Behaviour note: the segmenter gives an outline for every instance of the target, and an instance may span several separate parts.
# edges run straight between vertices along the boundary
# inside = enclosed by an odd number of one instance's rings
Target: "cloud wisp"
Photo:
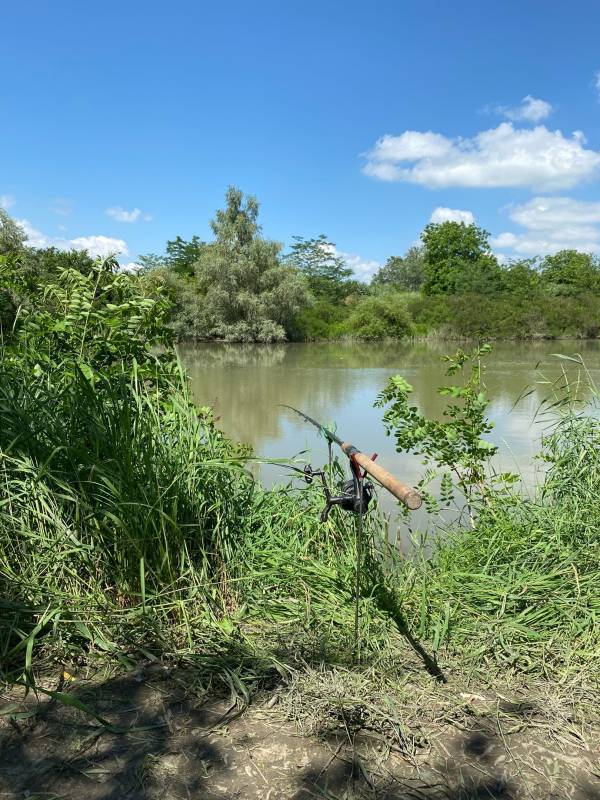
[[[600,252],[600,202],[582,201],[567,197],[535,197],[526,203],[509,207],[510,219],[524,229],[519,232],[503,232],[491,240],[492,247],[502,250],[510,249],[518,256],[530,256],[552,254],[564,249],[573,249],[591,253]]]
[[[0,207],[6,210],[10,208],[15,205],[16,201],[15,196],[8,194],[0,194]]]
[[[141,219],[145,221],[150,221],[153,217],[149,214],[144,213],[137,207],[130,211],[118,206],[106,208],[105,214],[116,221],[126,223],[133,223]]]
[[[415,183],[432,189],[452,187],[482,188],[523,187],[540,191],[553,191],[571,187],[600,176],[600,153],[586,147],[583,133],[576,131],[568,138],[559,130],[551,131],[542,125],[524,129],[516,128],[511,122],[504,122],[495,128],[480,132],[471,138],[450,138],[435,132],[406,131],[399,135],[386,135],[379,139],[369,153],[363,171],[368,176],[379,180]]]
[[[501,115],[514,122],[525,122],[538,123],[549,116],[553,111],[552,105],[546,101],[527,94],[522,100],[520,105],[511,107],[497,105],[492,107],[488,110]]]
[[[72,212],[72,208],[70,204],[66,199],[62,198],[56,198],[52,205],[50,207],[50,211],[60,216],[69,216]]]

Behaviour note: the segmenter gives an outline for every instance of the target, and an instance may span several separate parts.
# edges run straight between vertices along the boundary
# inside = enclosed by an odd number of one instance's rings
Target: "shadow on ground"
[[[600,800],[600,788],[572,754],[558,754],[523,740],[508,740],[489,720],[476,720],[468,730],[454,731],[417,759],[403,759],[365,731],[344,729],[318,737],[302,736],[271,701],[273,694],[243,711],[227,699],[200,699],[191,695],[188,677],[155,665],[99,684],[69,683],[69,693],[120,730],[113,732],[76,709],[52,699],[16,696],[2,698],[5,712],[13,708],[13,720],[5,713],[0,724],[0,796],[3,800],[55,798],[97,800],[256,798],[260,800],[327,798],[394,800],[467,800],[473,798],[568,798]]]

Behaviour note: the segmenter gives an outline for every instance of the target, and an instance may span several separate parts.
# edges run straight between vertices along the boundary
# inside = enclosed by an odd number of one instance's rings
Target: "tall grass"
[[[539,456],[546,466],[540,485],[530,494],[489,495],[490,502],[482,507],[472,533],[451,526],[438,542],[432,558],[421,558],[403,572],[400,590],[408,618],[421,635],[431,642],[435,650],[465,663],[513,669],[565,680],[586,672],[596,682],[600,667],[600,509],[597,499],[600,486],[600,430],[594,386],[583,408],[577,409],[571,386],[566,384],[559,399],[555,396],[546,403],[545,431]]]
[[[144,654],[188,658],[219,653],[248,630],[280,624],[309,626],[317,618],[329,626],[351,617],[352,552],[334,525],[324,531],[317,522],[316,504],[321,500],[310,491],[301,496],[263,490],[243,467],[248,454],[229,441],[214,425],[209,411],[196,409],[190,399],[184,374],[179,371],[161,391],[126,373],[91,382],[79,371],[67,382],[58,383],[8,369],[0,371],[0,588],[4,612],[0,617],[0,657],[5,671],[31,667],[33,653],[70,657],[104,651],[126,660]]]

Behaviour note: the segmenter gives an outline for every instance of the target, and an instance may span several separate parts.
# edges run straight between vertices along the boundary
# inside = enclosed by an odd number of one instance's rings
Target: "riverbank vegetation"
[[[214,425],[210,410],[196,408],[170,342],[168,285],[145,295],[138,280],[119,272],[115,262],[58,264],[34,307],[18,300],[30,291],[26,276],[12,274],[3,255],[1,295],[4,332],[0,376],[0,670],[4,680],[48,689],[48,676],[58,664],[70,674],[83,666],[131,669],[144,660],[188,667],[204,691],[226,688],[245,702],[257,688],[301,680],[298,676],[341,669],[379,686],[432,685],[445,681],[452,687],[492,686],[503,676],[578,688],[577,720],[589,714],[599,672],[600,552],[597,489],[600,478],[600,424],[594,415],[580,415],[564,391],[544,438],[545,478],[532,494],[520,494],[509,476],[490,477],[487,459],[493,449],[481,442],[487,431],[481,349],[447,362],[457,384],[440,390],[449,398],[448,421],[441,426],[416,417],[411,439],[405,424],[410,386],[396,378],[381,397],[386,423],[400,448],[421,453],[427,463],[425,479],[442,472],[442,489],[430,498],[432,511],[444,509],[456,493],[468,496],[468,513],[443,524],[443,535],[407,556],[389,544],[386,529],[374,511],[366,517],[359,585],[360,633],[358,653],[354,619],[357,552],[353,517],[335,509],[327,523],[318,522],[322,499],[317,486],[266,490],[247,472],[248,449],[228,440]]]
[[[334,339],[476,339],[595,338],[600,334],[600,262],[596,256],[567,249],[555,254],[500,263],[490,247],[490,234],[473,224],[450,222],[426,225],[419,246],[411,246],[404,256],[390,256],[368,284],[357,280],[344,257],[324,234],[311,239],[296,236],[287,250],[282,244],[263,238],[257,200],[232,187],[227,191],[224,209],[217,211],[211,223],[213,239],[204,243],[197,234],[187,241],[179,236],[167,242],[164,254],[140,256],[140,271],[131,276],[147,295],[166,296],[170,303],[169,326],[177,340],[244,342],[308,341]],[[5,254],[7,281],[19,274],[15,308],[46,284],[60,266],[88,270],[92,261],[84,252],[28,248],[23,231],[0,208],[0,252]],[[10,310],[0,310],[2,324],[10,324]]]
[[[590,254],[565,249],[551,256],[516,259],[502,265],[491,250],[489,233],[473,224],[448,222],[426,225],[419,246],[411,246],[404,256],[390,256],[368,284],[357,281],[343,256],[325,235],[310,239],[296,236],[287,251],[270,242],[273,255],[288,272],[279,272],[279,291],[286,299],[278,316],[257,298],[271,299],[267,274],[252,283],[257,317],[269,316],[279,327],[267,327],[253,338],[258,341],[331,339],[348,337],[367,339],[419,337],[444,339],[595,338],[600,331],[600,262]],[[215,243],[204,244],[196,237],[189,243],[179,238],[167,243],[165,255],[143,257],[145,280],[169,281],[173,295],[179,303],[172,320],[179,338],[203,339],[252,340],[249,330],[234,325],[248,317],[243,305],[252,294],[236,277],[235,257],[227,256],[217,271],[219,284],[227,284],[231,307],[217,312],[233,327],[222,329],[214,318],[210,325],[201,309],[204,296],[209,301],[203,277],[207,263],[217,263],[213,255]],[[259,249],[266,246],[258,227],[258,207],[252,198],[244,204],[240,191],[232,189],[228,191],[226,210],[218,213],[212,227],[218,244],[223,217],[238,221],[234,224],[250,229]],[[264,260],[249,257],[259,270],[266,268]],[[305,287],[304,295],[299,288],[298,278]]]

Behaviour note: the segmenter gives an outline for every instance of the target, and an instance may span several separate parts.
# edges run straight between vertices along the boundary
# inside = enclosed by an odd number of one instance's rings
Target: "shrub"
[[[344,331],[348,334],[363,339],[404,338],[413,334],[412,320],[403,295],[395,294],[383,294],[361,298],[352,308],[350,315],[344,325]]]

